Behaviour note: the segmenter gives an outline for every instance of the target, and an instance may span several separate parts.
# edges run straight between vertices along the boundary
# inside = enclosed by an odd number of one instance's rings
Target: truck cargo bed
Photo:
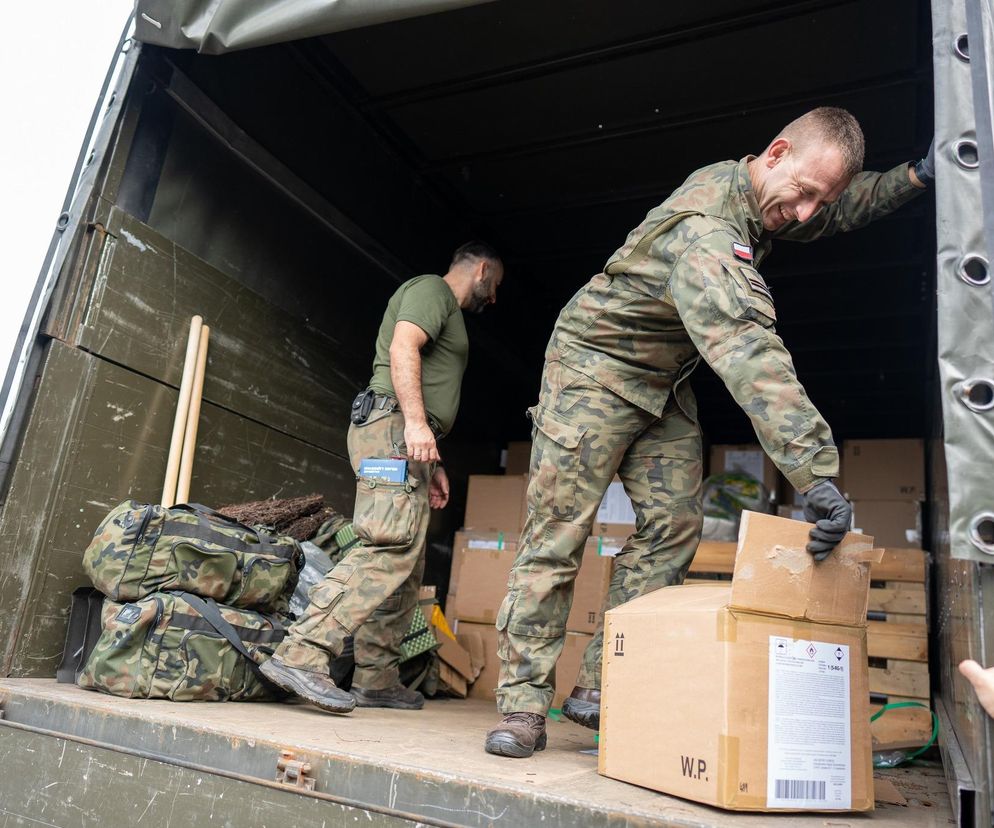
[[[429,701],[423,711],[358,710],[348,717],[334,717],[302,704],[252,703],[204,704],[118,699],[43,679],[0,679],[0,816],[3,824],[86,825],[204,825],[217,824],[317,826],[348,823],[509,826],[570,824],[588,826],[665,824],[683,826],[756,826],[770,823],[771,816],[727,813],[598,776],[593,734],[568,722],[549,722],[549,749],[527,761],[501,759],[482,752],[483,735],[496,719],[493,703],[470,700]],[[947,826],[953,817],[940,768],[917,768],[883,773],[908,801],[908,806],[882,805],[868,815],[780,815],[778,827],[868,824],[886,826]],[[281,750],[292,750],[294,760],[309,763],[315,790],[289,789],[274,782]]]

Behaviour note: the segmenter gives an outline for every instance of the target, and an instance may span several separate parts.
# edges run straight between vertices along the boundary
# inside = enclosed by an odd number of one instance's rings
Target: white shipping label
[[[603,498],[597,513],[596,522],[600,523],[635,524],[635,514],[630,499],[624,489],[624,485],[619,481],[613,481],[609,486]]]
[[[851,774],[850,682],[851,670],[849,646],[825,642],[800,640],[779,636],[769,636],[769,702],[767,786],[767,808],[850,809],[852,799]]]

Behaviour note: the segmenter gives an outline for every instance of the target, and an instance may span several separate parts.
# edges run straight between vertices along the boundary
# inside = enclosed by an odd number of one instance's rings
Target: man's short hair
[[[503,263],[495,248],[485,242],[474,240],[466,243],[457,248],[453,254],[450,267],[454,267],[460,263],[465,261],[485,259],[495,263]]]
[[[804,145],[817,140],[821,140],[838,147],[841,153],[847,177],[851,177],[862,170],[864,157],[865,141],[860,125],[854,116],[846,110],[838,107],[819,107],[804,114],[787,125],[781,132],[779,137],[787,138],[800,149]]]

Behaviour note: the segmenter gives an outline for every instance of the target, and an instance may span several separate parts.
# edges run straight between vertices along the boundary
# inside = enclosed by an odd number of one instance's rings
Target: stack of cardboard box
[[[464,529],[455,535],[450,583],[445,609],[446,618],[454,625],[458,641],[481,665],[481,672],[469,690],[469,697],[493,699],[498,670],[496,616],[506,593],[508,577],[517,552],[519,537],[527,519],[526,491],[527,475],[470,476]],[[559,707],[574,685],[583,652],[602,618],[611,575],[613,555],[617,553],[634,527],[634,512],[620,482],[613,482],[603,500],[594,529],[585,546],[579,573],[575,581],[572,607],[567,622],[567,639],[556,670],[556,694],[552,706]]]
[[[866,618],[871,564],[881,556],[867,536],[850,533],[827,560],[816,565],[805,549],[809,525],[772,516],[745,512],[732,584],[680,585],[650,593],[606,613],[599,772],[607,776],[733,810],[871,810],[874,804],[868,695]]]
[[[921,504],[925,497],[924,444],[920,439],[897,439],[893,440],[851,440],[843,444],[841,486],[853,504],[854,525],[857,529],[874,536],[878,546],[897,548],[921,548]]]
[[[872,580],[865,623],[868,634],[869,678],[868,688],[871,711],[876,712],[886,702],[916,701],[929,706],[930,690],[927,638],[927,554],[919,549],[880,548],[880,560],[871,564],[870,576]],[[902,749],[923,745],[930,737],[932,722],[929,711],[920,707],[909,707],[890,711],[871,725],[874,750]],[[735,543],[705,542],[700,544],[686,580],[688,584],[714,584],[728,581],[737,565]]]

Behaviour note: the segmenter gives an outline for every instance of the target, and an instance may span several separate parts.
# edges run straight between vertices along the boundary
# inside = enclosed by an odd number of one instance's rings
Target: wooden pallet
[[[881,751],[920,747],[929,741],[932,731],[932,715],[928,709],[918,707],[889,710],[870,725],[873,751]],[[888,703],[903,701],[916,701],[927,704],[926,700],[895,696],[887,698]],[[871,701],[871,716],[881,709],[882,704]]]

